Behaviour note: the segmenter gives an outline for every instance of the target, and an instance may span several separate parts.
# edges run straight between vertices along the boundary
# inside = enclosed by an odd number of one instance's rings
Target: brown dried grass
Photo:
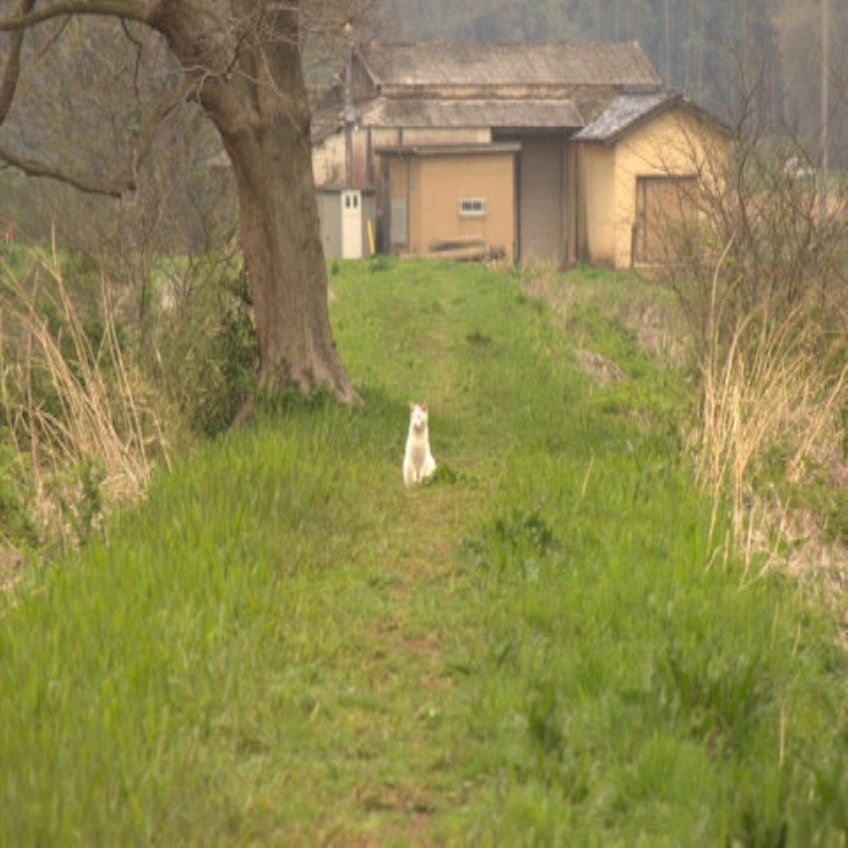
[[[788,452],[787,480],[799,484],[810,465],[841,461],[839,411],[848,401],[848,363],[834,373],[831,361],[821,353],[828,343],[820,326],[809,318],[803,302],[781,316],[772,315],[764,305],[756,308],[736,322],[729,340],[721,338],[722,304],[717,294],[721,261],[727,253],[727,249],[716,268],[708,318],[708,348],[702,364],[703,411],[693,441],[697,482],[711,494],[713,506],[711,533],[715,531],[719,509],[730,499],[732,546],[742,554],[747,569],[757,554],[767,553],[761,573],[776,561],[781,543],[793,540],[787,528],[796,523],[773,493],[766,497],[752,483],[765,452],[778,445]]]
[[[51,252],[38,254],[31,274],[25,281],[5,265],[4,289],[0,295],[0,402],[8,436],[22,469],[32,476],[34,496],[29,506],[46,539],[65,548],[82,540],[74,519],[97,520],[117,503],[138,498],[145,490],[153,468],[151,450],[168,461],[160,420],[151,406],[138,401],[145,391],[143,378],[128,366],[119,342],[110,290],[106,280],[101,280],[100,305],[103,334],[96,350],[92,345],[64,279],[54,243]],[[46,307],[61,318],[58,329],[48,318]],[[53,401],[45,401],[45,385]]]

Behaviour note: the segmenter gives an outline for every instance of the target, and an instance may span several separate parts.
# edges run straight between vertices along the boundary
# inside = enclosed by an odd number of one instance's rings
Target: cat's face
[[[417,431],[422,431],[427,427],[428,417],[428,408],[426,403],[415,404],[410,402],[410,422],[412,427]]]

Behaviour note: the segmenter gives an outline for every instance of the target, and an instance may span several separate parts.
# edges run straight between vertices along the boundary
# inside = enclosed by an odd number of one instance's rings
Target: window
[[[479,197],[466,197],[460,199],[460,217],[483,217],[486,213],[486,202],[485,198]]]

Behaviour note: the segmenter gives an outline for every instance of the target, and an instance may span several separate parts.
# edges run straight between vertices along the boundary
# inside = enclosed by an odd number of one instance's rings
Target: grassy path
[[[627,341],[595,316],[582,329],[599,351],[614,354],[631,379],[607,388],[593,387],[575,365],[571,350],[543,308],[520,293],[512,274],[413,262],[376,270],[353,263],[331,276],[337,341],[367,404],[353,413],[322,403],[294,403],[207,448],[154,487],[145,506],[118,522],[108,544],[93,545],[75,561],[44,575],[0,621],[0,845],[704,845],[837,845],[848,827],[845,661],[833,644],[833,623],[770,575],[742,592],[737,568],[716,563],[705,504],[692,492],[667,415],[674,390]],[[429,400],[433,449],[441,468],[436,483],[407,492],[400,482],[408,399]]]

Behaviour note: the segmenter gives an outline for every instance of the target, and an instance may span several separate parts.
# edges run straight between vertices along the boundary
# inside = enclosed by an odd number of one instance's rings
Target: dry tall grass
[[[55,246],[50,254],[39,254],[30,273],[24,279],[4,262],[3,285],[0,295],[0,397],[6,432],[22,469],[31,474],[33,497],[28,505],[47,542],[58,543],[63,549],[84,539],[103,514],[118,502],[138,497],[144,490],[152,471],[151,450],[168,461],[159,418],[149,404],[138,401],[144,393],[143,379],[127,365],[119,343],[109,286],[101,281],[100,315],[103,331],[96,348],[87,334],[63,276]]]
[[[719,289],[721,259],[715,271],[707,321],[707,350],[702,363],[702,414],[694,439],[697,480],[713,497],[713,533],[719,509],[730,499],[732,543],[742,555],[748,571],[755,554],[766,552],[763,568],[769,567],[782,543],[790,540],[792,520],[775,490],[767,490],[756,482],[770,456],[780,454],[786,481],[792,485],[803,484],[807,475],[843,462],[840,412],[848,403],[848,363],[836,368],[828,351],[835,343],[821,323],[810,318],[808,304],[802,302],[782,314],[773,314],[763,302],[735,321],[728,339]]]

